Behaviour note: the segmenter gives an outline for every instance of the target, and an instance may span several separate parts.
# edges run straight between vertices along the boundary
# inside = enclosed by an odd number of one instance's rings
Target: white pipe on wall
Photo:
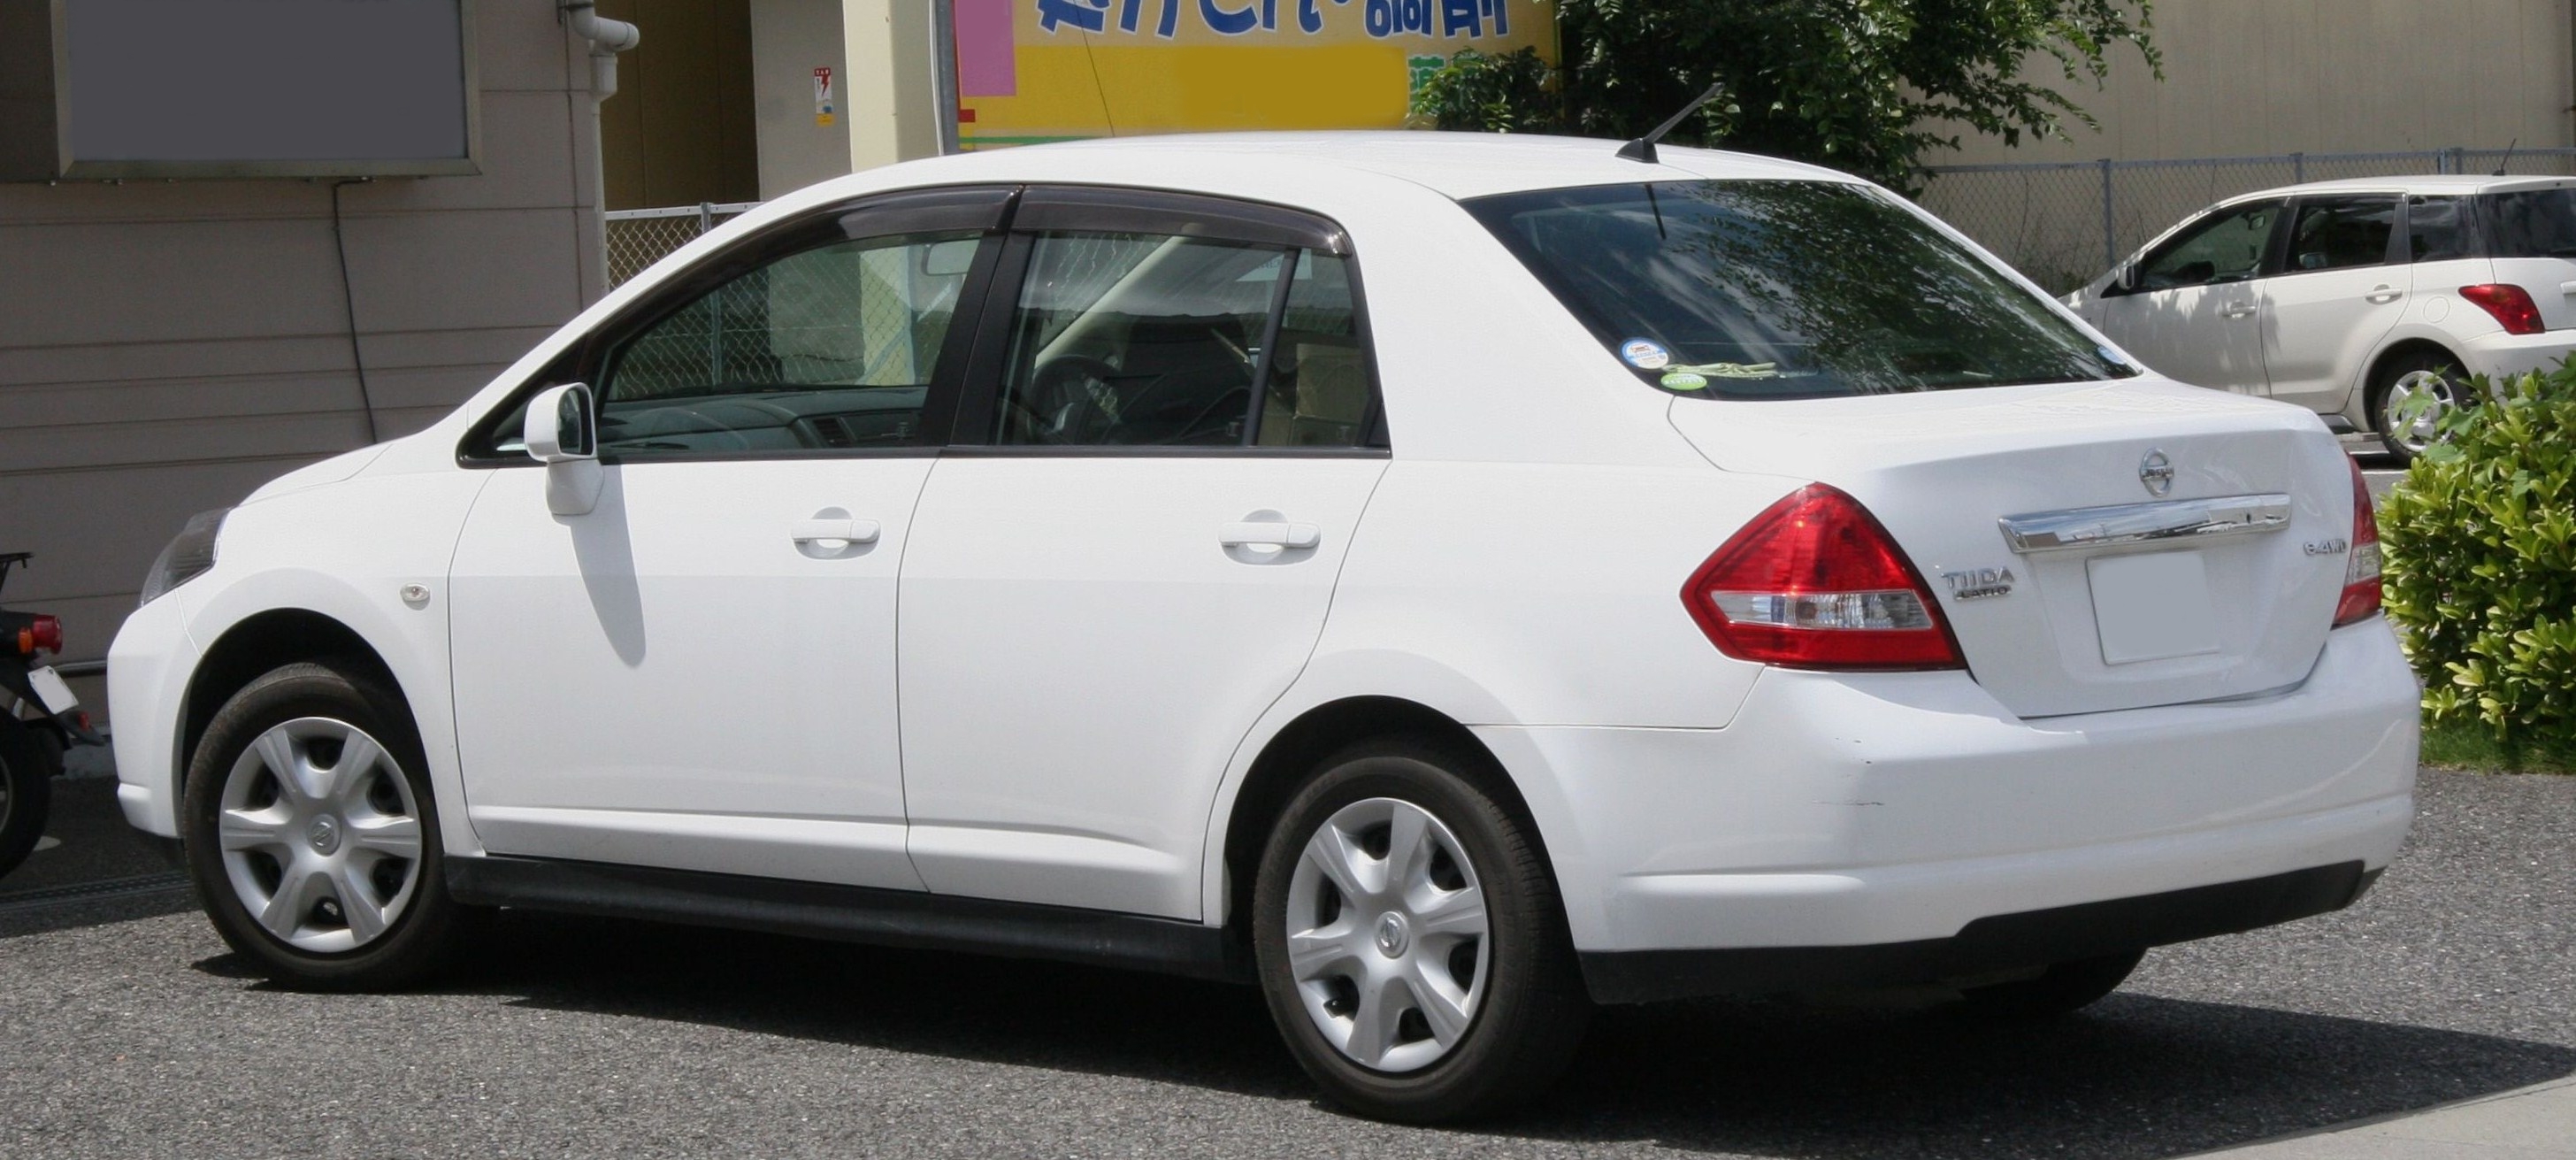
[[[595,101],[605,101],[617,92],[616,54],[634,49],[640,44],[640,30],[631,23],[599,17],[596,13],[594,0],[564,0],[561,7],[570,31],[590,41],[593,77],[592,96]]]

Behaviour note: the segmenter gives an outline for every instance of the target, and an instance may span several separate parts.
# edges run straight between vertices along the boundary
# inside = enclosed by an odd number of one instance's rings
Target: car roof
[[[2225,199],[2230,203],[2258,199],[2336,193],[2391,192],[2458,195],[2521,189],[2540,189],[2576,186],[2576,178],[2545,176],[2505,176],[2458,174],[2406,174],[2314,181],[2255,191]]]

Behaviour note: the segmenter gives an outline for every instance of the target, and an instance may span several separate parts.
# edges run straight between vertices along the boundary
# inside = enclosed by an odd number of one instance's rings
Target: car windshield
[[[1643,380],[1688,397],[1806,398],[2117,378],[2138,373],[2020,286],[1906,210],[1863,186],[1811,181],[1695,181],[1548,190],[1477,198],[1463,204]]]
[[[2495,257],[2576,257],[2576,189],[2559,188],[2487,194],[2484,200],[2492,238],[2492,252]]]

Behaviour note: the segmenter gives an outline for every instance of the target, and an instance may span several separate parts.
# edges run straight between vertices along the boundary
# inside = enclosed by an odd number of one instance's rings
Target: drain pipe
[[[559,10],[563,24],[590,44],[593,184],[594,211],[585,228],[592,234],[592,249],[596,257],[590,276],[602,296],[609,289],[609,267],[606,249],[604,147],[600,110],[603,103],[617,92],[617,54],[640,45],[640,30],[633,24],[597,16],[594,0],[563,0]],[[593,300],[586,292],[583,299]]]

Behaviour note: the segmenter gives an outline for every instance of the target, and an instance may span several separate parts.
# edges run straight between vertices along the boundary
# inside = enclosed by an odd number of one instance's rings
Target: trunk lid
[[[2306,410],[2156,379],[1783,401],[1674,400],[1673,425],[1719,468],[1829,482],[1856,497],[1884,524],[1930,585],[1975,680],[2018,717],[2040,717],[2222,699],[2283,689],[2304,680],[2322,649],[2341,590],[2351,529],[2349,466],[2336,439]],[[2095,537],[2203,518],[2238,521],[2254,509],[2286,518],[2269,528],[2106,543]],[[2154,453],[2172,470],[2170,488],[2155,495],[2141,477]],[[2018,548],[2001,521],[2049,513],[2065,518],[2024,522]]]

